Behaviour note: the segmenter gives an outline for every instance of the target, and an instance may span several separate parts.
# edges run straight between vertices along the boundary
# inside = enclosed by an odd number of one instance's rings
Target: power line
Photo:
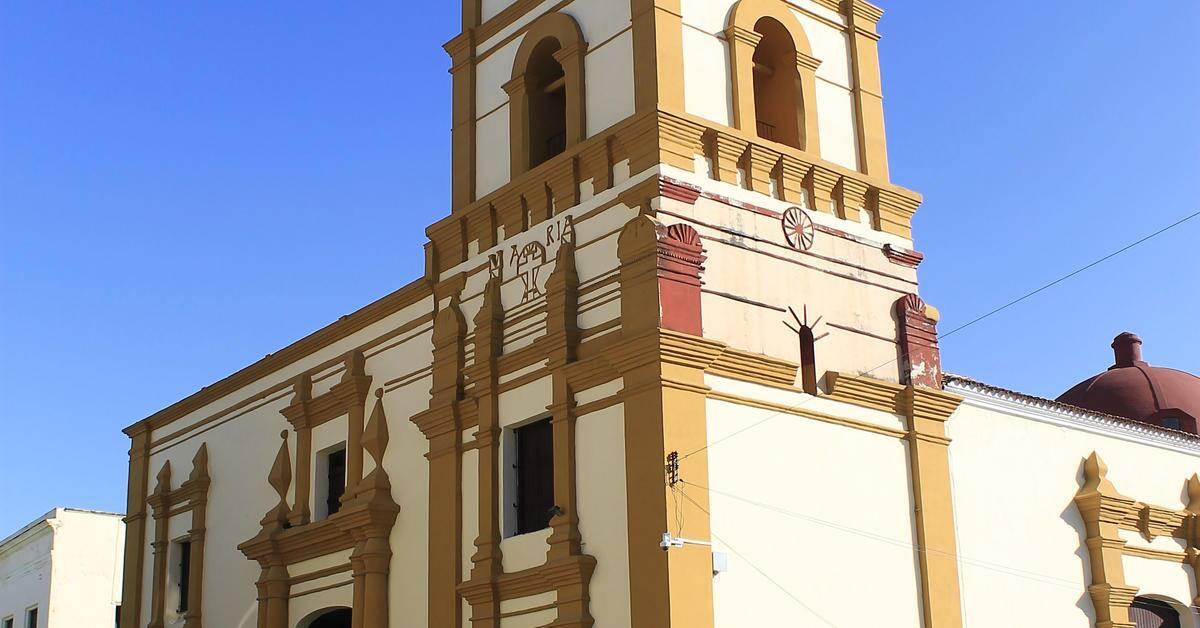
[[[1007,303],[969,321],[944,334],[939,334],[939,341],[943,341],[953,335],[987,319],[1096,266],[1126,252],[1195,218],[1200,217],[1200,210],[1125,246],[1033,290]],[[712,447],[788,413],[788,411],[778,411],[773,414],[751,425],[736,431],[683,456],[682,461]],[[897,362],[899,358],[893,358],[861,373],[868,376],[881,368]],[[813,396],[789,408],[792,411],[798,410],[817,397]]]
[[[940,336],[943,340],[975,324],[1018,304],[1038,294],[1148,241],[1199,216],[1200,210],[1157,231],[1119,249],[1078,269],[1023,295]]]

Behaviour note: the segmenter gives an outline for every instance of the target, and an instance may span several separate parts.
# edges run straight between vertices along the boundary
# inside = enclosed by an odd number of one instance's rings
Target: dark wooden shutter
[[[1130,618],[1137,628],[1181,628],[1180,618],[1177,612],[1167,604],[1159,601],[1145,598],[1137,598],[1130,609]]]
[[[179,599],[178,612],[184,612],[188,610],[189,598],[190,572],[190,551],[191,545],[190,541],[184,541],[179,543],[180,548],[179,579]]]
[[[516,429],[517,521],[517,535],[540,530],[548,527],[554,505],[553,462],[553,432],[550,418]]]
[[[328,453],[327,494],[327,514],[332,515],[340,511],[341,499],[345,491],[346,463],[346,453],[344,449]]]

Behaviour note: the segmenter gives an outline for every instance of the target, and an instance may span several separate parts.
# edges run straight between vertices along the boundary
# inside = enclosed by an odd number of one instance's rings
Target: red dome
[[[1182,371],[1148,365],[1141,357],[1141,339],[1134,334],[1126,332],[1117,336],[1112,345],[1115,355],[1115,364],[1106,371],[1082,382],[1061,395],[1057,401],[1090,410],[1127,418],[1146,423],[1195,434],[1199,433],[1197,423],[1200,418],[1200,378]]]

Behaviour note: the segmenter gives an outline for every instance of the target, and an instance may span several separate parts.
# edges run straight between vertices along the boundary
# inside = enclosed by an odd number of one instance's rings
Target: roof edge
[[[201,407],[235,391],[267,375],[309,355],[433,294],[433,286],[425,277],[421,277],[316,331],[255,362],[128,426],[122,430],[130,438],[143,431],[162,427]]]
[[[968,398],[986,398],[1010,409],[1019,408],[1036,412],[1059,423],[1065,423],[1131,439],[1194,453],[1200,452],[1200,435],[1170,429],[1126,418],[1094,411],[1049,399],[1015,391],[954,374],[946,373],[943,378],[947,388]]]

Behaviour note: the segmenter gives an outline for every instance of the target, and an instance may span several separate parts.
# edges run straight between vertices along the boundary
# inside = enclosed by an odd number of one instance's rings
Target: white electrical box
[[[714,577],[728,570],[728,558],[726,554],[722,552],[712,552],[712,570]]]

